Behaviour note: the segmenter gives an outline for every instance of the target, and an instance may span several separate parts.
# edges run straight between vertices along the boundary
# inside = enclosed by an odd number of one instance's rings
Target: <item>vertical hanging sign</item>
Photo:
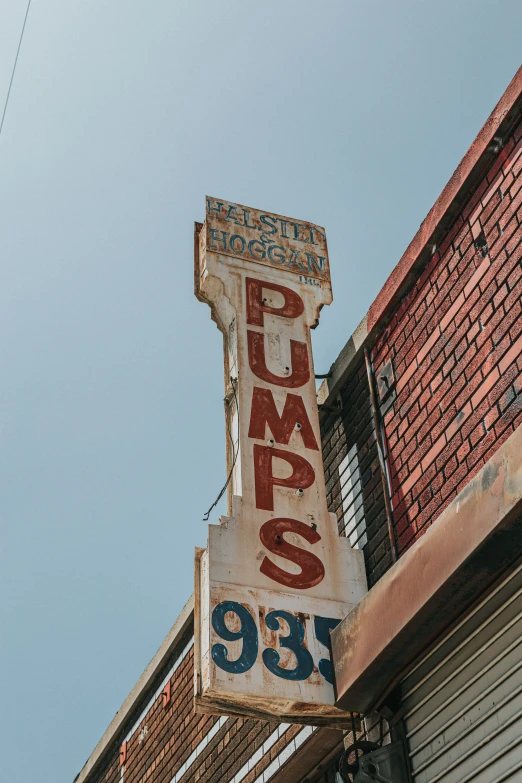
[[[326,235],[321,227],[213,198],[206,198],[206,222],[196,227],[195,296],[210,305],[212,316],[224,336],[225,395],[228,438],[227,455],[229,481],[228,514],[209,527],[208,547],[196,550],[195,625],[195,710],[319,725],[347,722],[347,715],[336,708],[329,651],[329,633],[365,594],[366,584],[362,552],[352,549],[348,540],[338,536],[336,516],[328,512],[321,449],[310,331],[318,322],[320,308],[332,301]]]

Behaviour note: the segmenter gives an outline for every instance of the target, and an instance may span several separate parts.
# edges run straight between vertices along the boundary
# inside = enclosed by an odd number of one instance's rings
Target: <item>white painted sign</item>
[[[329,651],[329,633],[367,591],[362,551],[353,549],[347,539],[338,537],[336,517],[327,510],[310,332],[318,322],[320,308],[332,300],[325,231],[322,227],[207,197],[205,225],[201,228],[196,263],[196,295],[211,306],[212,316],[225,336],[225,377],[228,423],[232,439],[227,448],[228,469],[231,473],[228,515],[210,527],[207,548],[196,552],[195,704],[198,711],[258,717],[321,725],[346,722],[347,716],[335,707]]]

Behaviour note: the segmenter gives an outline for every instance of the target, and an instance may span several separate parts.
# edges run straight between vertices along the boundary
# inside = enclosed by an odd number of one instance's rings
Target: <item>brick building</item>
[[[193,706],[193,608],[190,600],[76,779],[76,783],[189,783],[305,783],[333,781],[344,746],[364,737],[382,746],[397,738],[404,743],[411,780],[417,783],[522,780],[522,497],[522,68],[516,75],[359,326],[335,362],[319,391],[324,465],[330,509],[338,515],[339,533],[364,552],[369,591],[359,605],[331,634],[338,705],[352,713],[351,727],[344,730],[194,714]]]

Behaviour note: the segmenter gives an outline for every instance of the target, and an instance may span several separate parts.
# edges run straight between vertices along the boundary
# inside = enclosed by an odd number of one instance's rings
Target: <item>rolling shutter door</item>
[[[499,783],[510,780],[522,781],[522,565],[517,568],[456,626],[416,667],[402,683],[405,725],[414,783]]]

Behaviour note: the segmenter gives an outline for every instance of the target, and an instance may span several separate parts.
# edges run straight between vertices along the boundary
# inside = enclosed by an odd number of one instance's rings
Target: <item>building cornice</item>
[[[193,596],[191,596],[156,653],[118,711],[73,783],[83,783],[102,759],[106,751],[123,732],[133,712],[138,706],[145,692],[153,685],[154,681],[175,649],[179,645],[193,621]]]
[[[522,65],[517,72],[418,230],[416,234],[362,320],[331,367],[329,378],[323,382],[318,393],[318,403],[329,407],[323,409],[323,414],[335,403],[338,392],[357,364],[365,347],[371,346],[376,336],[389,317],[391,310],[414,283],[424,265],[434,253],[472,190],[496,156],[501,152],[503,143],[522,111]]]
[[[522,519],[522,425],[507,440],[415,544],[395,563],[331,634],[338,707],[366,714],[379,707],[396,684],[402,679],[435,639],[448,628],[520,555]]]

